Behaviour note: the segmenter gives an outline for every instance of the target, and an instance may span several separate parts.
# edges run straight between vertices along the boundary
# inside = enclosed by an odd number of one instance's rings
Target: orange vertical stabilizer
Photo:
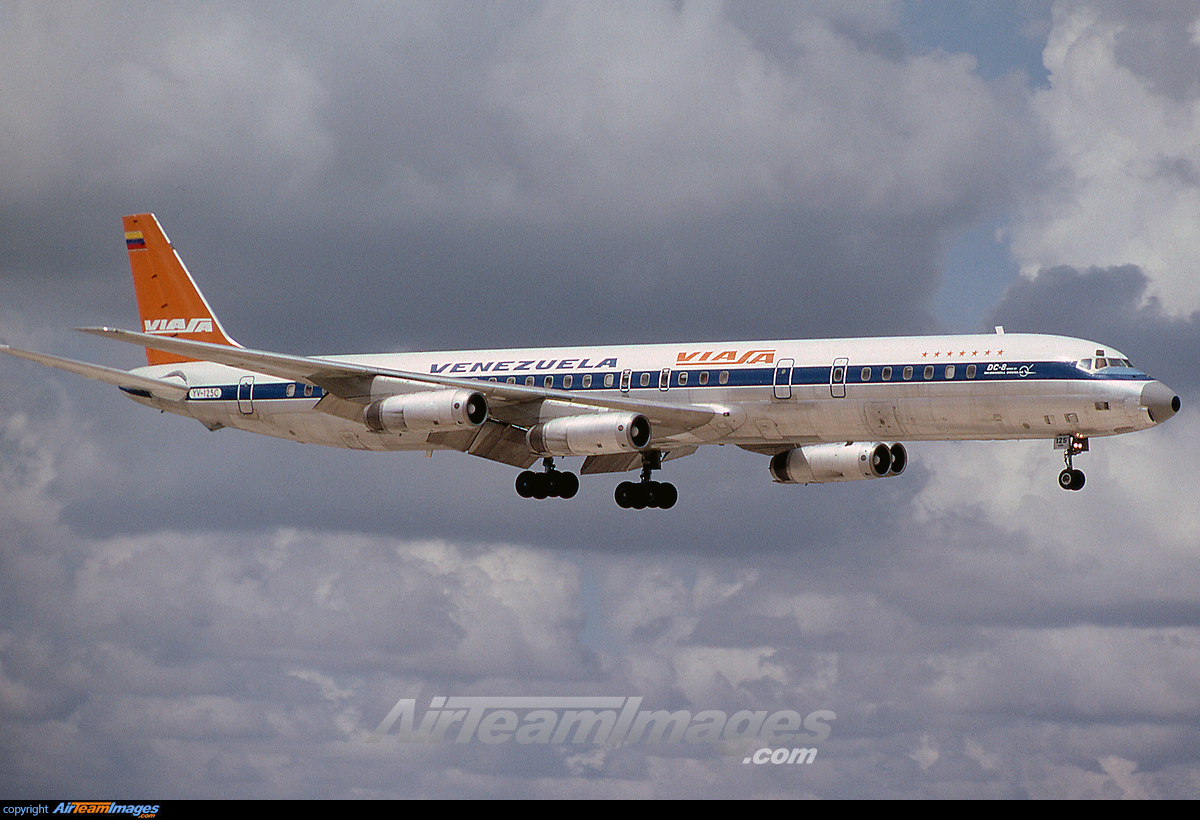
[[[123,217],[126,244],[133,278],[142,332],[226,345],[240,346],[226,333],[163,230],[155,215],[147,213]],[[194,361],[186,357],[146,348],[147,362],[152,365]]]

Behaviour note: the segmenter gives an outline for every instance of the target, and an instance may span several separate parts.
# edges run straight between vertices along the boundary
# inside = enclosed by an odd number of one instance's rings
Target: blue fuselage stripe
[[[1004,381],[1058,380],[1093,381],[1150,381],[1146,374],[1127,368],[1117,368],[1108,373],[1087,373],[1071,363],[1049,361],[1019,363],[920,363],[881,365],[802,366],[787,368],[748,368],[710,369],[694,367],[670,368],[670,389],[714,389],[736,387],[806,386],[915,384],[935,382],[958,382],[989,383]],[[310,400],[322,398],[326,391],[314,386],[307,396],[304,382],[256,382],[252,386],[252,396],[239,384],[209,385],[189,391],[189,401],[237,401],[242,388],[241,400],[265,401],[291,399]],[[620,386],[620,373],[608,370],[545,374],[534,377],[534,386],[545,386],[545,378],[553,378],[550,387],[572,391],[617,390]],[[628,391],[660,391],[661,370],[641,370],[632,372]],[[494,376],[466,376],[482,383],[500,380]],[[845,368],[844,380],[835,379],[835,367]],[[687,373],[687,384],[679,384],[679,376]],[[513,377],[514,383],[523,384],[526,379]],[[708,373],[707,381],[701,384],[701,373]],[[605,385],[605,377],[612,375],[612,384]],[[571,386],[565,387],[564,379],[570,376]],[[586,376],[592,377],[588,387],[583,383]],[[889,368],[889,378],[885,380],[883,371]]]

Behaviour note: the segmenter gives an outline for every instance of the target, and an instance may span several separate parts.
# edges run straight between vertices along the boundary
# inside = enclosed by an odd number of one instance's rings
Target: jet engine
[[[852,442],[809,445],[778,453],[770,461],[770,472],[776,483],[798,484],[821,483],[878,478],[898,475],[906,468],[907,454],[903,444],[868,443]]]
[[[560,456],[615,454],[640,450],[647,446],[651,437],[651,426],[649,420],[641,414],[612,412],[604,412],[595,414],[563,417],[534,425],[527,433],[527,442],[531,450],[541,455]]]
[[[450,430],[460,427],[478,427],[488,419],[488,406],[485,396],[477,391],[463,390],[441,390],[391,396],[371,403],[363,411],[363,421],[369,429],[375,432],[393,432]]]

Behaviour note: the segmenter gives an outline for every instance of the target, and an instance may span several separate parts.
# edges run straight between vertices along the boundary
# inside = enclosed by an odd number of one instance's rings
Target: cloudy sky
[[[0,367],[0,785],[4,797],[778,796],[1200,797],[1200,483],[1191,456],[1200,431],[1200,4],[1146,2],[476,3],[76,3],[0,2],[0,336],[10,344],[128,368],[144,363],[140,350],[69,332],[81,324],[137,324],[119,216],[155,211],[230,332],[245,345],[300,354],[500,346],[1022,330],[1074,334],[1116,347],[1181,394],[1185,410],[1163,428],[1093,444],[1083,493],[1055,489],[1060,457],[1046,442],[914,444],[904,477],[842,486],[773,486],[764,457],[721,447],[667,465],[682,498],[671,512],[618,510],[611,476],[588,477],[572,502],[522,502],[509,467],[456,455],[388,455],[328,450],[220,431],[133,405],[114,389],[5,357]],[[455,746],[364,742],[398,699],[460,695],[640,695],[650,709],[835,711],[832,734],[810,766],[746,766],[709,748]]]

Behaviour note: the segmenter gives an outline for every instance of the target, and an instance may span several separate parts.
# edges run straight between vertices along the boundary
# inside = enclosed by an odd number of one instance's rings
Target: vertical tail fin
[[[143,332],[240,347],[225,331],[153,214],[137,214],[123,217],[125,237]],[[147,362],[152,365],[192,361],[188,358],[146,348]]]

